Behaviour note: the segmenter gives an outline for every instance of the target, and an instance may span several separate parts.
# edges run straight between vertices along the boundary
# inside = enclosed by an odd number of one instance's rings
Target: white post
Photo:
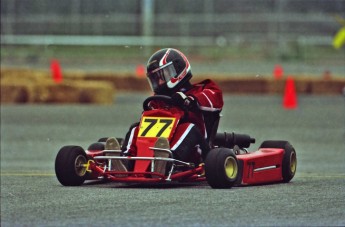
[[[154,5],[154,0],[143,0],[142,9],[142,36],[144,36],[149,43],[151,44],[153,43],[152,36],[153,38],[153,33]],[[145,56],[149,56],[150,55],[152,51],[150,50],[152,49],[151,45],[147,45],[144,49],[144,54]]]

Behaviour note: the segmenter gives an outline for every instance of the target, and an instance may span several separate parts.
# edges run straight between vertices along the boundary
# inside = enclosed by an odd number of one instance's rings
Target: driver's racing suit
[[[204,113],[209,113],[213,112],[217,114],[222,110],[223,102],[222,92],[218,86],[211,80],[207,79],[199,83],[191,85],[188,90],[184,88],[180,90],[187,96],[193,97],[197,102],[197,107],[189,111],[188,116],[188,121],[181,124],[180,122],[170,143],[170,148],[176,158],[184,161],[197,163],[200,162],[200,155],[204,160],[210,149],[209,145],[207,142],[208,137],[205,122],[212,120],[206,117],[210,115]],[[124,155],[136,156],[136,141],[139,129],[139,123],[135,123],[131,127],[126,136],[122,149]],[[148,104],[155,109],[163,107],[164,103],[157,101],[152,101]]]

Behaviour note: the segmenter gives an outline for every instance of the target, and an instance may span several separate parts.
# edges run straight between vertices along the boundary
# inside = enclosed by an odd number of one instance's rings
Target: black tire
[[[88,160],[85,152],[82,147],[76,146],[65,146],[61,148],[56,157],[55,164],[55,170],[56,176],[60,183],[65,186],[79,186],[83,184],[86,179],[87,175],[86,168],[81,165],[88,163]]]
[[[209,185],[213,188],[221,189],[222,188],[231,188],[235,183],[239,174],[238,163],[236,156],[232,150],[227,148],[215,148],[210,151],[206,158],[205,163],[205,171],[206,179]]]
[[[110,137],[103,137],[99,139],[98,142],[106,142],[106,140]]]
[[[101,142],[95,142],[97,143],[92,143],[88,148],[89,151],[93,151],[92,150],[96,151],[100,151],[105,149],[105,143]]]
[[[125,139],[117,137],[116,139],[117,139],[121,147],[122,147],[124,140]],[[99,139],[98,142],[104,142],[104,144],[109,137],[103,137]]]
[[[285,150],[282,163],[282,170],[283,182],[287,183],[291,181],[291,180],[294,176],[296,172],[297,166],[297,157],[296,152],[292,145],[287,141],[281,141],[277,140],[279,141],[265,141],[261,144],[260,148],[280,148]]]

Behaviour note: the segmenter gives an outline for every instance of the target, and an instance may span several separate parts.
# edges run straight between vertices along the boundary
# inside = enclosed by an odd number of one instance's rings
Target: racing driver
[[[149,59],[147,65],[147,77],[151,88],[155,95],[161,95],[170,96],[174,104],[188,111],[188,120],[178,125],[175,134],[170,143],[167,142],[166,148],[171,150],[175,158],[180,160],[197,164],[201,162],[201,157],[204,161],[207,154],[210,150],[210,138],[217,128],[219,119],[219,114],[223,106],[223,100],[222,91],[212,80],[208,79],[192,85],[190,81],[192,77],[191,67],[187,57],[177,49],[167,48],[155,52]],[[136,156],[136,141],[139,129],[139,123],[135,123],[130,128],[127,134],[122,147],[123,156]],[[161,101],[150,101],[149,106],[155,109],[159,108],[163,108],[166,104]]]

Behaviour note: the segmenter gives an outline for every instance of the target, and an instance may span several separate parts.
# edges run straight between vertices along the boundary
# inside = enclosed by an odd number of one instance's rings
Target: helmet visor
[[[148,73],[147,76],[152,90],[155,91],[162,85],[167,83],[169,80],[177,75],[173,62],[169,62],[169,63],[158,68]]]

